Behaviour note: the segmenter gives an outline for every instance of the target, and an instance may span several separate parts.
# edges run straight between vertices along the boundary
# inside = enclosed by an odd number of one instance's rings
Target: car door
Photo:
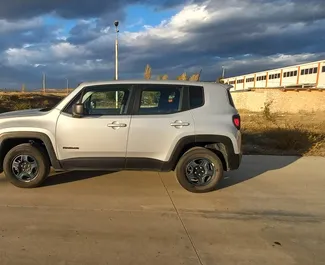
[[[57,152],[64,168],[70,168],[107,169],[124,168],[125,164],[126,150],[131,117],[128,112],[132,91],[131,85],[105,85],[101,86],[93,86],[85,88],[81,93],[60,115],[57,122],[56,136]],[[82,94],[82,103],[84,103],[85,114],[80,118],[75,118],[72,114],[72,105],[80,99]],[[118,99],[116,102],[116,95],[118,95]]]
[[[126,168],[132,168],[159,169],[162,163],[169,160],[175,146],[180,139],[187,136],[194,136],[194,123],[190,110],[185,111],[186,99],[186,88],[176,85],[148,84],[146,85],[139,85],[137,89],[137,95],[136,97],[139,102],[135,102],[132,116],[127,149],[127,159]]]

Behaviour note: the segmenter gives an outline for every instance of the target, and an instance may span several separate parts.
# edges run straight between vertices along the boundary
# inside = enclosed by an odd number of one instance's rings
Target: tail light
[[[241,126],[241,119],[239,114],[235,114],[237,115],[233,115],[233,118],[232,116],[234,126],[239,130],[240,130]]]

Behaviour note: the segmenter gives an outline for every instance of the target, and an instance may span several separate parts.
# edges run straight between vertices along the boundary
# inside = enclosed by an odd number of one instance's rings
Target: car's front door
[[[185,87],[174,85],[146,84],[148,85],[139,85],[137,91],[137,100],[135,103],[135,107],[138,101],[138,108],[134,107],[129,134],[127,150],[127,159],[126,168],[136,168],[157,169],[165,162],[169,160],[175,146],[180,139],[187,136],[194,136],[194,122],[190,110],[184,110],[187,95]]]
[[[56,133],[57,152],[60,160],[64,168],[74,168],[105,169],[124,168],[128,135],[131,117],[128,112],[132,91],[131,85],[105,85],[103,86],[95,86],[87,87],[61,114],[58,119]],[[84,116],[80,118],[73,117],[72,112],[72,105],[80,99],[81,95],[85,111]],[[116,96],[118,92],[118,100],[116,103]]]

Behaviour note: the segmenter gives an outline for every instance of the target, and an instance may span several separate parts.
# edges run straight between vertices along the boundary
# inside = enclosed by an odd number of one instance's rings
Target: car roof
[[[133,79],[128,80],[115,80],[101,81],[83,82],[79,85],[82,86],[86,86],[103,85],[124,84],[148,84],[175,85],[182,85],[186,86],[187,85],[200,86],[215,85],[223,87],[229,90],[228,86],[230,85],[213,82],[203,82],[193,81],[173,80],[159,80],[135,79]]]

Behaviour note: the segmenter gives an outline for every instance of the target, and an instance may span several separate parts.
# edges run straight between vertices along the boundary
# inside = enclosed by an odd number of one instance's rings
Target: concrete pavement
[[[2,174],[0,178],[0,265],[56,264],[60,265],[105,264],[226,264],[287,264],[325,264],[325,175],[322,168],[325,158],[314,157],[298,158],[293,157],[245,156],[239,170],[227,173],[218,190],[207,194],[192,194],[181,188],[172,173],[139,172],[127,171],[114,173],[96,172],[82,172],[60,173],[48,179],[43,187],[29,190],[19,189],[6,182]]]

